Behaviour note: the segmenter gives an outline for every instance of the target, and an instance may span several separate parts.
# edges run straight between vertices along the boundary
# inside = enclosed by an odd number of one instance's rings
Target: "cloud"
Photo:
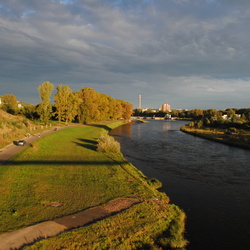
[[[32,1],[2,0],[0,6],[0,64],[1,68],[0,81],[0,90],[3,94],[7,91],[13,90],[15,94],[26,101],[38,102],[37,86],[48,80],[56,84],[68,84],[76,91],[88,84],[100,91],[118,98],[130,101],[136,105],[138,92],[143,92],[147,97],[147,106],[158,106],[159,102],[165,102],[164,98],[170,98],[171,102],[186,106],[207,106],[202,98],[207,98],[208,105],[214,99],[213,95],[223,99],[220,94],[227,93],[240,99],[238,105],[248,105],[245,98],[243,89],[248,87],[250,77],[249,66],[250,54],[249,31],[249,1],[199,0],[186,0],[152,1],[138,0],[134,1],[88,0],[84,1],[68,0],[48,0]],[[16,88],[17,85],[22,85],[22,92]],[[233,97],[231,102],[237,102]]]

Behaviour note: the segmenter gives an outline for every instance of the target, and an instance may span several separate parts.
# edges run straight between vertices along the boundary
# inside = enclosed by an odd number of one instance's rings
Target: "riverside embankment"
[[[225,128],[224,130],[220,129],[210,129],[208,128],[200,129],[188,126],[189,125],[185,125],[181,127],[181,131],[186,133],[206,139],[225,144],[230,146],[234,146],[246,149],[250,149],[250,134],[248,131],[232,132],[228,132]]]
[[[187,244],[183,237],[185,219],[185,215],[179,208],[172,204],[167,204],[168,197],[154,188],[154,183],[138,170],[119,154],[104,154],[96,151],[97,141],[101,134],[109,131],[120,123],[106,125],[100,124],[71,128],[55,132],[32,143],[10,160],[0,166],[0,197],[1,219],[0,229],[2,234],[42,222],[51,220],[101,206],[109,202],[122,198],[138,200],[140,202],[122,212],[83,227],[37,243],[41,249],[53,249],[54,245],[72,249],[82,247],[89,249],[96,247],[100,249],[108,248],[119,249],[125,246],[128,248],[150,246],[178,246]],[[116,233],[111,231],[116,229]]]
[[[184,209],[187,215],[186,227],[187,231],[186,235],[190,243],[186,248],[191,250],[196,249],[208,250],[213,249],[249,249],[250,243],[250,233],[249,229],[250,213],[250,171],[249,167],[250,157],[249,150],[234,147],[215,142],[181,132],[179,128],[187,123],[183,121],[150,121],[148,124],[140,123],[127,124],[112,130],[111,134],[120,142],[123,155],[148,177],[159,179],[162,183],[161,191],[166,192],[171,197],[171,201]]]

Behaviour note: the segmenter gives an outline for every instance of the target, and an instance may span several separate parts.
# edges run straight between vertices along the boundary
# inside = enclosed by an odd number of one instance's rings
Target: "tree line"
[[[156,117],[165,117],[167,114],[171,114],[171,117],[175,117],[181,119],[188,119],[193,121],[188,125],[191,127],[200,128],[204,128],[208,127],[213,128],[219,128],[224,129],[233,128],[246,130],[250,130],[250,108],[234,109],[230,109],[220,110],[211,109],[203,110],[199,109],[187,110],[174,110],[165,112],[161,111],[155,112],[149,109],[145,111],[139,109],[135,109],[133,115],[137,116]]]
[[[16,97],[13,95],[3,95],[1,98],[2,103],[1,108],[7,112],[14,114],[23,114],[28,118],[34,120],[41,120],[44,124],[48,124],[50,119],[54,120],[63,121],[67,123],[73,122],[86,123],[98,122],[110,120],[115,120],[119,119],[124,120],[129,120],[132,113],[132,104],[129,103],[123,100],[114,99],[110,96],[96,92],[93,88],[85,87],[76,92],[72,91],[69,86],[60,84],[60,85],[56,87],[56,93],[54,96],[54,105],[51,104],[51,97],[55,86],[48,81],[46,81],[37,88],[42,102],[37,105],[33,105],[25,103],[22,103],[23,108],[18,108],[18,103]]]
[[[186,119],[199,120],[203,118],[208,118],[208,119],[212,118],[212,117],[220,120],[221,119],[234,121],[238,121],[240,120],[244,122],[250,122],[250,108],[234,109],[236,108],[232,109],[219,110],[211,109],[203,110],[199,109],[185,110],[176,110],[166,111],[166,112],[159,110],[161,111],[156,112],[150,109],[144,111],[140,109],[136,109],[132,111],[134,116],[139,116],[154,117],[152,116],[161,117],[165,117],[167,113],[168,114],[171,114],[172,117],[174,117]],[[225,115],[228,119],[224,119]]]

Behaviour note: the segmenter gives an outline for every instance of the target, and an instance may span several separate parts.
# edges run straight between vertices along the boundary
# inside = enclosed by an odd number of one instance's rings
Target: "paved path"
[[[90,209],[71,215],[67,216],[51,221],[44,222],[31,226],[14,231],[0,235],[0,250],[4,250],[19,249],[26,245],[34,243],[39,240],[48,238],[49,237],[55,236],[67,230],[90,224],[124,210],[139,202],[139,199],[127,198],[120,198],[104,205]]]
[[[22,150],[25,147],[29,144],[33,142],[41,137],[43,137],[60,130],[71,127],[75,126],[74,125],[72,126],[58,127],[56,131],[55,130],[55,128],[48,130],[43,131],[43,132],[31,135],[29,137],[21,138],[27,142],[26,146],[17,146],[12,143],[1,149],[0,150],[0,165],[1,165],[6,161]]]

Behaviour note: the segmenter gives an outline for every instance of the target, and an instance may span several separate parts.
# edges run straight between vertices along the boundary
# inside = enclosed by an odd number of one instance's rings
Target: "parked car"
[[[27,143],[26,142],[25,140],[20,140],[18,141],[17,142],[17,146],[23,146]]]

